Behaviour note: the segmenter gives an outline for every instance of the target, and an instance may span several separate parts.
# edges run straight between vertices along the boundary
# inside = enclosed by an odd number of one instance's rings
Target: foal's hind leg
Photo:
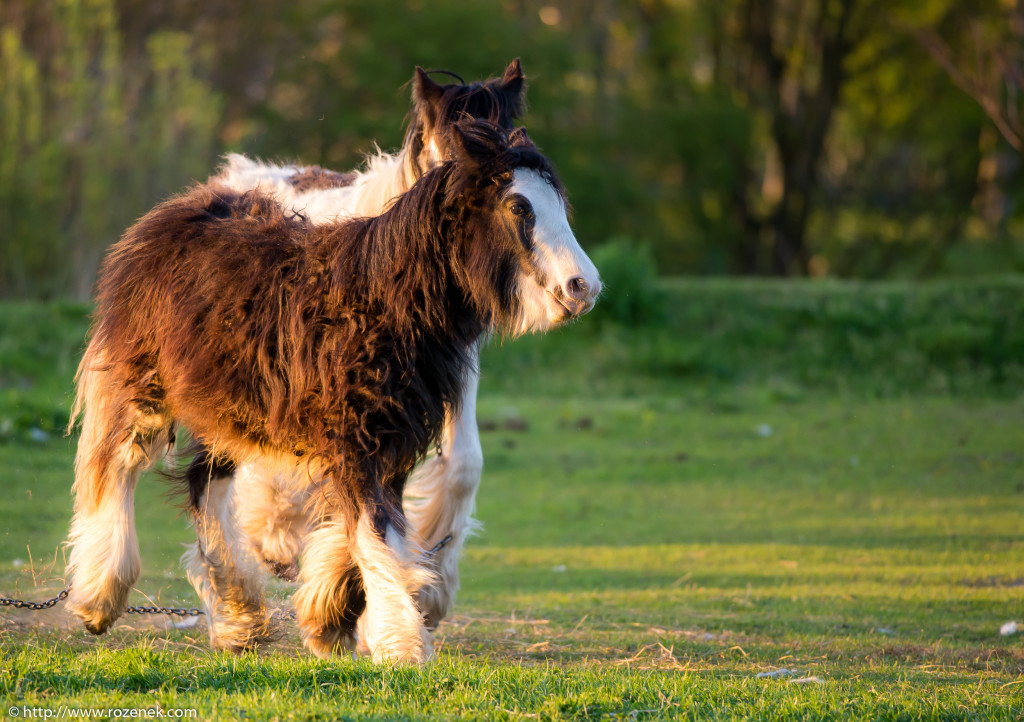
[[[478,528],[478,522],[472,517],[483,466],[483,457],[475,415],[476,399],[479,377],[475,362],[469,372],[459,414],[449,414],[443,433],[440,455],[427,460],[414,472],[405,490],[404,510],[409,522],[411,535],[427,551],[450,535],[452,539],[424,564],[435,572],[437,577],[435,583],[422,587],[417,593],[416,602],[429,628],[433,629],[450,613],[459,584],[458,566],[459,556],[465,540]]]
[[[236,493],[234,497],[234,506],[239,525],[264,563],[276,576],[287,581],[296,581],[299,571],[299,559],[309,527],[307,510],[310,493],[308,472],[284,470],[258,460],[241,465],[234,473]]]
[[[204,603],[211,643],[214,648],[243,651],[270,639],[271,629],[264,602],[264,578],[262,560],[238,524],[234,507],[246,492],[232,476],[233,465],[217,463],[205,450],[199,452],[186,473],[198,540],[186,552],[182,560],[186,566],[189,579]]]
[[[134,491],[140,473],[155,462],[166,450],[173,427],[171,420],[161,412],[158,399],[159,391],[154,386],[132,389],[109,370],[83,363],[79,383],[79,398],[76,407],[84,405],[85,411],[75,464],[75,507],[69,538],[71,549],[67,572],[70,589],[66,607],[81,619],[90,632],[101,635],[122,614],[131,588],[140,574],[141,566],[134,520]]]

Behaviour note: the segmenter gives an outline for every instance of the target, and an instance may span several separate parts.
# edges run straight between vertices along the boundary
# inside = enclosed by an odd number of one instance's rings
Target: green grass
[[[479,410],[487,463],[477,511],[486,528],[465,550],[457,613],[437,631],[437,661],[421,669],[378,667],[363,660],[318,661],[303,652],[293,627],[268,651],[238,657],[208,651],[203,628],[167,629],[162,621],[126,619],[104,638],[92,638],[57,610],[34,614],[0,609],[0,683],[4,706],[196,708],[200,719],[898,719],[1019,719],[1024,713],[1024,645],[1020,636],[1000,637],[1000,624],[1024,620],[1024,401],[1010,373],[998,380],[985,353],[924,358],[922,373],[945,375],[948,385],[887,386],[881,362],[897,332],[876,318],[860,356],[875,363],[850,370],[834,358],[839,385],[809,374],[798,353],[780,342],[757,357],[746,333],[759,307],[763,324],[786,324],[790,307],[856,305],[854,287],[767,286],[722,283],[671,290],[676,300],[705,298],[705,314],[687,322],[707,332],[716,302],[733,329],[708,337],[701,358],[732,350],[739,361],[731,376],[660,370],[627,342],[645,337],[667,357],[700,341],[678,333],[686,314],[673,306],[664,330],[578,327],[555,336],[489,349],[484,356],[485,388]],[[42,598],[60,589],[74,439],[30,440],[31,425],[0,442],[0,469],[6,494],[0,506],[0,592]],[[0,395],[0,418],[12,418],[25,398],[43,410],[66,405],[82,310],[0,305],[0,328],[18,326],[12,308],[39,326],[28,349],[8,336],[0,337],[0,359],[36,357],[22,366],[16,394]],[[145,569],[137,588],[159,602],[191,606],[196,600],[176,561],[189,534],[184,516],[172,511],[165,484],[152,474],[140,484],[139,525]],[[824,313],[806,332],[821,340],[849,337],[850,330]],[[578,392],[579,376],[598,377],[594,364],[627,359],[604,370],[604,392]],[[905,295],[911,307],[937,291],[888,286],[868,289]],[[819,680],[803,683],[755,676],[782,667]],[[1010,283],[971,287],[964,293],[1004,294]],[[1012,313],[1005,322],[977,320],[978,328],[1020,327]],[[291,589],[281,584],[271,594],[283,605]]]

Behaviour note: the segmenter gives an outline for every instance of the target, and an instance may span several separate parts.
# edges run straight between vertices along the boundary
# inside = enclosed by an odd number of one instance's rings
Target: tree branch
[[[933,28],[918,28],[911,31],[916,40],[947,73],[955,85],[975,100],[1011,146],[1019,152],[1024,152],[1024,130],[1019,123],[1012,120],[1019,117],[1018,111],[1004,113],[999,95],[998,81],[995,89],[988,87],[984,78],[985,54],[992,56],[994,66],[1000,70],[999,75],[1008,90],[1012,87],[1021,88],[1014,81],[1014,75],[1019,77],[1019,73],[1009,74],[1002,69],[1011,64],[997,49],[986,50],[979,36],[979,29],[975,26],[971,28],[975,39],[976,69],[974,73],[964,69],[957,62],[951,48]],[[1007,102],[1017,94],[1007,92]]]

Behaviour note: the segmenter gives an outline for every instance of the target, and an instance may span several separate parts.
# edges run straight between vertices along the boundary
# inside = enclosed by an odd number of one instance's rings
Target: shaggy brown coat
[[[535,273],[522,220],[500,204],[514,168],[534,168],[554,178],[546,160],[519,131],[510,137],[486,123],[465,123],[456,136],[455,160],[429,172],[383,216],[327,226],[312,226],[256,191],[240,195],[203,184],[154,208],[114,245],[101,267],[94,330],[82,367],[100,363],[115,380],[107,400],[124,410],[125,425],[109,428],[99,457],[109,464],[115,451],[139,431],[128,421],[140,414],[180,421],[218,457],[238,461],[257,453],[285,460],[306,457],[312,468],[329,477],[336,491],[330,509],[352,520],[368,512],[379,531],[389,522],[402,529],[401,494],[406,474],[440,434],[446,407],[456,404],[466,371],[466,349],[487,327],[500,332],[514,326],[517,279]]]
[[[443,157],[450,158],[456,153],[459,142],[455,135],[455,124],[470,119],[483,120],[507,132],[512,131],[514,122],[524,111],[525,78],[520,61],[517,57],[506,68],[500,77],[469,83],[438,84],[423,68],[417,66],[412,81],[413,106],[407,119],[408,125],[403,147],[412,178],[419,178],[432,168],[430,155],[426,151],[427,138],[435,143]],[[198,443],[195,457],[184,474],[191,509],[196,510],[211,479],[230,476],[236,471],[233,461],[217,457]],[[288,183],[301,192],[348,186],[354,181],[355,173],[339,173],[312,165],[288,178]],[[212,178],[209,190],[227,198],[230,194],[216,188],[217,178]],[[250,254],[241,252],[238,261],[244,269]],[[238,235],[243,243],[249,236],[247,231]],[[524,136],[520,134],[518,142],[522,145]],[[303,233],[308,238],[317,234]]]

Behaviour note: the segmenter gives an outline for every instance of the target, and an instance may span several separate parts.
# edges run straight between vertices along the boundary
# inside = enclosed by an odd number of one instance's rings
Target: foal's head
[[[453,127],[453,154],[446,203],[450,217],[458,223],[456,254],[463,277],[458,279],[473,303],[490,318],[492,330],[512,335],[544,330],[587,313],[592,308],[602,288],[597,270],[577,242],[568,223],[565,193],[549,161],[530,140],[522,128],[510,133],[491,123],[465,120]]]
[[[514,122],[523,112],[525,80],[518,57],[510,63],[500,77],[471,83],[454,83],[442,85],[434,81],[427,72],[417,65],[413,81],[413,104],[405,144],[410,150],[421,174],[452,157],[452,136],[454,123],[466,118],[486,120],[505,130],[511,130]]]

